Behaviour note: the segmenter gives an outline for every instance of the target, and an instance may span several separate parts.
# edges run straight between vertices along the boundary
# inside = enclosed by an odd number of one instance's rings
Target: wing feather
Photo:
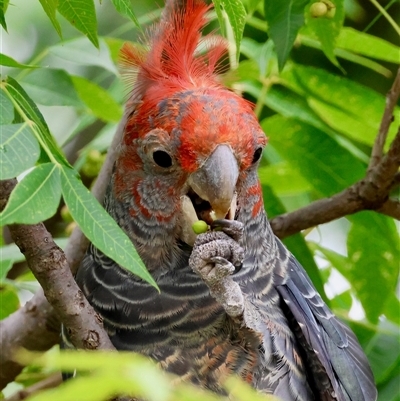
[[[312,284],[304,269],[292,255],[289,259],[285,277],[278,277],[276,281],[278,291],[283,301],[301,329],[302,335],[309,346],[304,352],[308,353],[313,352],[318,358],[330,381],[335,394],[331,400],[346,401],[375,401],[377,397],[377,392],[372,373],[368,361],[355,336],[347,326],[338,320],[326,305]],[[278,239],[281,254],[288,252]]]

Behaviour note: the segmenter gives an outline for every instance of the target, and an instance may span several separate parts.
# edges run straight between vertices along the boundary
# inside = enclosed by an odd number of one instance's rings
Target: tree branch
[[[386,105],[380,126],[379,131],[372,150],[370,162],[368,169],[369,170],[376,166],[381,159],[383,154],[383,150],[386,140],[390,125],[394,120],[394,109],[396,105],[400,95],[400,68],[399,68],[394,82],[386,97]]]
[[[53,307],[57,315],[67,328],[71,342],[78,348],[89,349],[113,349],[112,344],[102,325],[102,319],[94,311],[75,282],[64,253],[54,242],[51,235],[46,229],[43,223],[32,225],[10,225],[9,230],[14,241],[24,255],[31,270],[40,284],[48,301]]]
[[[0,349],[2,350],[0,358],[0,389],[2,389],[20,373],[23,367],[12,360],[12,354],[14,349],[21,347],[34,351],[46,351],[59,341],[59,323],[57,314],[44,295],[41,288],[24,306],[0,322]],[[118,151],[125,123],[125,116],[118,127],[104,163],[91,192],[101,202],[104,195]],[[73,273],[76,272],[85,253],[89,242],[78,227],[72,233],[65,251],[66,258]],[[16,184],[16,180],[1,181],[1,188],[0,207],[4,208],[10,193]]]
[[[283,238],[311,227],[319,225],[362,210],[374,210],[378,212],[400,220],[399,203],[394,200],[388,199],[390,190],[398,185],[399,181],[400,151],[400,127],[386,155],[382,156],[383,148],[390,124],[393,120],[393,113],[396,103],[400,96],[400,68],[387,97],[386,106],[380,126],[379,132],[372,151],[371,162],[367,171],[365,178],[339,193],[331,197],[318,200],[298,210],[275,217],[270,221],[273,231],[279,238]]]
[[[2,388],[19,373],[22,367],[12,361],[12,355],[17,348],[22,347],[33,350],[46,350],[59,341],[59,324],[55,323],[51,326],[47,323],[51,320],[57,321],[57,315],[69,329],[69,333],[72,343],[79,348],[94,349],[113,349],[112,344],[102,325],[101,319],[94,311],[75,282],[63,251],[56,245],[44,225],[40,223],[35,225],[10,225],[9,228],[11,236],[24,255],[32,272],[40,283],[46,297],[52,306],[45,299],[42,292],[38,292],[35,296],[35,300],[29,302],[22,308],[1,322],[1,338],[0,383]],[[4,207],[9,196],[16,183],[16,179],[0,181],[0,190],[1,196],[0,205]]]
[[[381,208],[377,209],[376,211],[396,219],[400,221],[400,202],[397,200],[390,199],[384,203]]]
[[[56,319],[52,319],[53,313],[52,307],[47,302],[41,289],[36,293],[36,302],[32,300],[28,302],[16,312],[0,322],[0,388],[2,389],[20,373],[22,366],[17,363],[12,359],[13,353],[16,348],[23,347],[29,350],[43,351],[48,349],[58,341],[59,337],[58,323]],[[0,181],[0,210],[4,209],[10,194],[18,181],[14,180]]]

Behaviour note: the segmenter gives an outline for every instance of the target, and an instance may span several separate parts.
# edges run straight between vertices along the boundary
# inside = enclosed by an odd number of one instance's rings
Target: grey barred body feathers
[[[128,118],[120,151],[105,200],[105,208],[131,239],[160,289],[160,293],[148,284],[124,270],[91,245],[77,274],[77,281],[89,301],[104,319],[104,325],[117,349],[139,352],[158,361],[160,366],[186,380],[219,393],[225,393],[223,383],[227,376],[235,373],[261,392],[276,395],[284,401],[375,401],[376,389],[368,362],[353,333],[333,315],[314,288],[302,267],[272,232],[264,210],[261,187],[257,175],[257,167],[266,139],[249,104],[219,83],[215,76],[217,60],[224,51],[220,43],[207,53],[199,56],[196,52],[209,7],[199,0],[188,0],[183,12],[177,12],[155,33],[148,54],[137,48],[124,47],[125,68],[136,67],[138,80],[133,90],[136,100]],[[204,220],[212,229],[198,235],[194,241],[188,234],[195,220]]]

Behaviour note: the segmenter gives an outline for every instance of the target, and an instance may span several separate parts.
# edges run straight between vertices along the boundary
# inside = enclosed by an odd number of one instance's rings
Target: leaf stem
[[[399,36],[400,36],[400,28],[393,19],[388,13],[385,9],[385,8],[380,5],[377,0],[370,0],[370,1],[380,12],[392,26]]]
[[[264,81],[262,84],[262,87],[259,94],[256,105],[255,104],[254,112],[258,119],[260,118],[260,115],[264,105],[264,99],[267,94],[269,87]]]
[[[59,166],[60,164],[54,156],[41,137],[38,133],[36,127],[37,129],[36,123],[28,117],[20,106],[20,105],[14,98],[7,89],[7,84],[3,82],[0,86],[1,88],[6,94],[9,98],[13,104],[16,110],[21,117],[31,130],[41,146],[44,150],[49,158],[51,162]]]
[[[48,48],[46,48],[30,61],[30,64],[34,65],[38,64],[41,60],[47,56],[48,52]],[[31,72],[32,72],[32,69],[24,69],[17,75],[16,80],[19,81],[23,79],[23,78]]]
[[[223,16],[225,23],[226,36],[228,40],[229,45],[228,50],[229,61],[230,65],[230,69],[233,70],[237,69],[238,65],[238,61],[237,63],[238,58],[239,50],[236,46],[233,30],[229,20],[228,16],[224,10],[223,12]]]

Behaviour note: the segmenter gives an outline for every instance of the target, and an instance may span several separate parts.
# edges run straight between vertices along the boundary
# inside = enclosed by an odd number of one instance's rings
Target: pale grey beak
[[[238,163],[231,149],[228,145],[219,145],[200,168],[189,177],[189,184],[199,197],[209,202],[213,210],[216,219],[224,219],[231,207],[232,201],[235,195],[235,190],[237,181],[239,174],[239,170]]]

